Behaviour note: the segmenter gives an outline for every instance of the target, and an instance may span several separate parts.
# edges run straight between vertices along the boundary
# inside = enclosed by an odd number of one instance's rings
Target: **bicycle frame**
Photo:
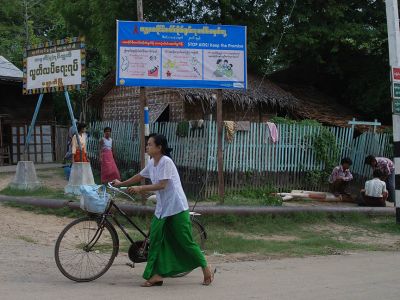
[[[132,221],[130,217],[115,204],[113,200],[111,200],[108,210],[106,211],[105,215],[111,217],[111,218],[114,222],[121,230],[129,241],[133,244],[134,240],[130,237],[129,233],[125,230],[125,228],[117,219],[115,215],[110,212],[112,208],[115,208],[119,215],[120,215],[126,219],[132,226],[142,234],[146,241],[147,238],[148,240],[149,235],[144,232],[139,226]]]
[[[126,231],[124,227],[111,212],[112,208],[115,208],[115,210],[131,224],[135,229],[141,233],[144,238],[144,243],[147,243],[149,238],[149,233],[146,234],[143,230],[136,225],[127,214],[116,205],[114,200],[110,200],[110,205],[106,211],[103,215],[106,219],[109,215],[114,222],[121,230],[126,237],[130,242],[132,244],[136,243],[130,236],[128,232]],[[118,188],[113,187],[109,182],[106,187],[114,193],[114,197],[116,193],[121,194],[133,201],[135,201],[134,197]],[[190,213],[190,217],[195,219],[195,217],[202,214],[197,213],[192,210]],[[202,224],[197,221],[201,227],[205,240],[207,237],[206,232]]]

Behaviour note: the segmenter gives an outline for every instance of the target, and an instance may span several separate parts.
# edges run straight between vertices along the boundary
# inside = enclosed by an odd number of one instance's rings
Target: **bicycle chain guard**
[[[149,244],[144,241],[136,241],[129,247],[128,254],[129,258],[132,262],[137,263],[146,262],[147,260],[148,250]]]

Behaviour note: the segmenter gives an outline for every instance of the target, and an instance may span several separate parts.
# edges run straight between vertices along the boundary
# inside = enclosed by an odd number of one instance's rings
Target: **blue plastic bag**
[[[106,189],[104,186],[96,185],[82,185],[80,188],[81,195],[80,208],[85,211],[92,213],[100,214],[104,212],[107,208],[109,204],[110,200],[110,194],[106,193]]]
[[[65,166],[63,166],[64,171],[64,175],[67,181],[68,180],[69,180],[70,175],[71,171],[71,167],[67,165]]]

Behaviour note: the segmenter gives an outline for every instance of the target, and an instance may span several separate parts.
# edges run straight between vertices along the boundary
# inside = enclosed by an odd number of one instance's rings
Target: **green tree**
[[[384,1],[376,0],[275,0],[144,0],[144,18],[148,21],[158,21],[246,25],[248,40],[248,66],[251,71],[270,75],[274,72],[287,69],[294,70],[286,79],[291,83],[305,83],[316,87],[340,99],[366,116],[390,119],[387,38],[385,8]],[[89,90],[78,94],[78,102],[100,83],[106,74],[115,68],[115,54],[116,20],[136,20],[136,0],[41,0],[22,0],[8,1],[2,0],[0,7],[0,54],[5,56],[20,67],[27,31],[30,43],[40,41],[60,39],[69,36],[85,36],[87,41],[87,59]],[[25,7],[27,3],[29,19],[25,22]]]
[[[344,104],[349,105],[370,118],[376,117],[386,120],[390,120],[390,96],[388,72],[387,30],[384,1],[366,0],[330,0],[324,1],[310,0],[298,1],[291,17],[279,50],[276,57],[276,63],[287,68],[298,70],[298,76],[294,80],[301,79],[341,99]],[[284,7],[283,11],[288,11],[288,6],[292,4],[284,1],[276,1]],[[270,21],[277,25],[282,17],[278,13],[275,19]],[[266,36],[267,41],[272,38],[270,36]]]

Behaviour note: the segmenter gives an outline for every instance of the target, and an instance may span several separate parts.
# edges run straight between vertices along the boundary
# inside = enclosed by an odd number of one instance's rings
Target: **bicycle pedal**
[[[133,263],[126,263],[126,265],[132,268],[135,268],[135,264]]]

